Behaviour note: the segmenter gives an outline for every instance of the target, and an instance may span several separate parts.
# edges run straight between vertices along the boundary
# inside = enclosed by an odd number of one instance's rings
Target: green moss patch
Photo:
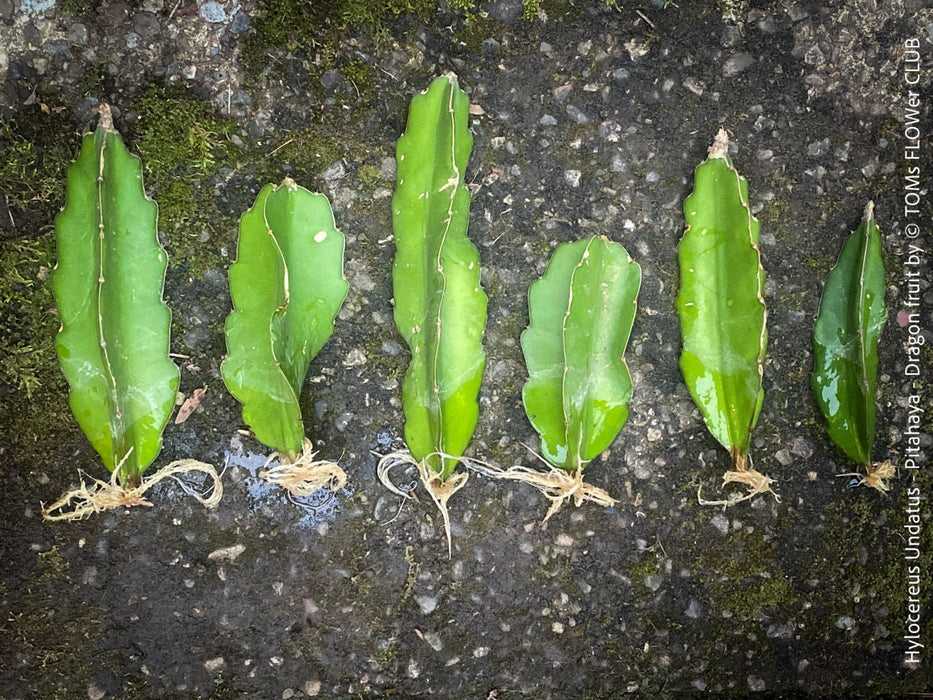
[[[205,271],[221,264],[218,236],[234,225],[234,216],[219,211],[214,190],[208,183],[222,168],[236,166],[238,150],[229,139],[237,126],[234,121],[217,117],[212,106],[185,88],[155,84],[142,93],[135,103],[139,118],[136,134],[136,145],[145,169],[147,190],[159,205],[159,229],[169,235],[168,242],[170,266],[184,265],[189,275],[200,278]]]

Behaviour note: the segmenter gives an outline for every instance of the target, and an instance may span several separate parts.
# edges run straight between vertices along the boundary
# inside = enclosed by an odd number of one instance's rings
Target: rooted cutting
[[[344,236],[337,230],[327,197],[313,193],[286,178],[280,186],[268,185],[261,190],[253,206],[241,216],[236,262],[229,269],[230,289],[234,307],[225,324],[228,354],[221,367],[226,387],[243,406],[243,418],[259,441],[276,451],[269,459],[279,458],[281,464],[263,475],[298,495],[306,495],[325,485],[340,489],[346,478],[342,470],[331,462],[313,460],[316,454],[306,438],[298,399],[311,362],[333,333],[334,321],[349,289],[343,274]]]
[[[815,358],[812,385],[817,401],[826,420],[830,437],[863,471],[863,482],[881,491],[889,490],[887,479],[895,473],[889,461],[873,467],[871,455],[876,419],[875,393],[878,362],[877,346],[886,318],[884,299],[884,276],[880,232],[874,221],[873,202],[868,202],[860,225],[845,242],[836,264],[827,276],[814,329]]]
[[[458,86],[456,75],[450,73],[435,79],[426,91],[413,98],[406,130],[397,143],[397,185],[392,204],[396,255],[393,267],[394,309],[395,324],[411,351],[411,361],[402,386],[406,441],[410,455],[389,455],[382,461],[381,474],[398,461],[417,464],[422,482],[443,515],[449,545],[450,540],[447,501],[467,481],[467,474],[454,472],[472,437],[478,416],[477,397],[486,361],[481,342],[486,320],[486,296],[480,286],[479,252],[467,236],[470,196],[463,181],[473,142],[468,127],[469,98]]]
[[[772,479],[752,469],[749,448],[751,435],[761,409],[764,394],[762,386],[763,365],[767,340],[765,303],[763,297],[764,275],[758,243],[759,225],[749,209],[747,181],[734,169],[728,155],[728,135],[720,129],[705,161],[696,168],[694,190],[684,203],[686,229],[678,248],[682,288],[677,299],[683,342],[680,364],[685,381],[711,433],[730,453],[734,468],[723,475],[723,483],[742,483],[750,489],[744,497],[735,495],[723,501],[700,501],[705,504],[728,505],[771,491]]]

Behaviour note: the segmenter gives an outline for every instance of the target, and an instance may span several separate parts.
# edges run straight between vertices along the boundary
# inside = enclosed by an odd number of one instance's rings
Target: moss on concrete
[[[433,0],[340,0],[330,3],[310,3],[299,0],[260,0],[258,12],[253,22],[253,33],[246,39],[241,50],[241,61],[248,75],[254,81],[264,74],[278,74],[282,72],[282,64],[275,61],[272,54],[277,51],[292,52],[299,51],[310,57],[323,53],[332,60],[334,55],[332,49],[346,33],[355,31],[374,36],[383,29],[386,22],[403,14],[413,14],[425,20],[436,9]]]
[[[16,120],[0,121],[0,211],[0,256],[0,269],[4,270],[0,284],[0,419],[5,427],[0,444],[10,449],[3,469],[25,464],[40,465],[47,461],[50,439],[75,428],[66,400],[67,388],[56,361],[54,344],[59,325],[51,289],[51,272],[55,262],[55,242],[51,222],[65,198],[65,174],[79,147],[79,139],[65,109],[47,98],[46,110],[35,107]]]
[[[239,152],[230,139],[236,127],[234,121],[219,118],[209,104],[187,89],[158,83],[150,86],[134,101],[139,117],[135,145],[143,162],[147,190],[159,205],[159,229],[168,235],[166,243],[172,268],[182,265],[190,276],[200,279],[207,270],[221,265],[219,235],[235,228],[235,213],[219,210],[215,190],[208,185],[222,169],[235,166]]]
[[[99,654],[97,640],[101,633],[101,611],[92,605],[77,605],[74,599],[62,594],[74,586],[70,573],[70,567],[56,546],[48,550],[36,553],[31,576],[19,592],[17,606],[0,620],[0,636],[15,644],[16,653],[22,658],[28,659],[30,667],[42,670],[40,674],[29,674],[29,690],[35,697],[52,698],[65,698],[84,697],[95,671],[109,662],[109,654]],[[0,600],[7,600],[8,590],[0,586]]]

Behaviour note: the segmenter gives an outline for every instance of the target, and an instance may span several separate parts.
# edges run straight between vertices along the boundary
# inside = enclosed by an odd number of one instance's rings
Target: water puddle
[[[294,496],[280,487],[270,484],[258,476],[261,471],[279,465],[277,460],[266,465],[267,456],[250,452],[243,452],[239,445],[233,444],[234,449],[224,451],[227,468],[239,467],[247,472],[238,485],[244,488],[250,500],[252,509],[257,510],[264,507],[272,507],[277,510],[284,507],[297,507],[301,515],[298,524],[301,528],[313,529],[322,522],[334,520],[342,498],[353,496],[353,491],[346,486],[335,492],[325,487],[306,497]]]

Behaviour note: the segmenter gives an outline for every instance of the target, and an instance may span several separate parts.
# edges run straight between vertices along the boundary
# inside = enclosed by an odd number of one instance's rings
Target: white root
[[[310,440],[304,439],[302,452],[294,462],[287,462],[282,454],[273,451],[264,465],[264,471],[259,472],[259,477],[272,484],[282,487],[295,497],[306,497],[325,487],[336,492],[345,485],[347,479],[346,472],[335,463],[327,460],[313,460],[317,455]],[[277,458],[281,464],[269,469],[265,468]]]
[[[889,480],[895,477],[896,470],[895,466],[891,461],[886,461],[878,465],[865,465],[866,473],[848,473],[837,475],[841,477],[856,477],[860,478],[859,485],[865,485],[875,489],[883,493],[887,493],[891,488]]]
[[[462,463],[473,461],[462,457],[455,457],[438,452],[430,454],[421,461],[416,460],[407,449],[381,456],[377,468],[377,478],[390,491],[407,499],[412,498],[411,494],[396,487],[389,477],[391,471],[395,466],[408,465],[417,468],[422,484],[441,514],[443,521],[449,556],[452,556],[452,545],[449,514],[447,504],[448,500],[465,485],[469,477],[469,473],[456,473],[444,480],[428,466],[428,459],[433,456],[445,459],[454,459]]]
[[[127,488],[119,482],[120,466],[114,470],[109,482],[100,480],[79,472],[82,478],[80,485],[69,491],[42,511],[43,519],[51,521],[64,521],[79,520],[103,511],[125,507],[154,505],[144,496],[153,486],[167,478],[175,479],[186,492],[193,496],[207,508],[215,508],[223,496],[223,487],[220,476],[212,465],[190,459],[184,459],[170,463],[142,481],[138,486]],[[202,492],[197,492],[178,478],[182,473],[201,472],[207,474],[211,480],[210,486]]]
[[[528,484],[542,492],[552,502],[544,519],[544,523],[562,507],[564,503],[572,498],[577,507],[588,501],[604,507],[611,507],[617,502],[605,490],[582,481],[582,466],[572,473],[545,463],[548,467],[547,472],[518,465],[511,466],[507,469],[474,460],[466,460],[466,466],[490,478],[515,481]]]
[[[752,466],[751,456],[738,448],[731,448],[730,453],[733,460],[734,469],[723,473],[723,486],[733,483],[743,484],[748,487],[748,491],[743,495],[735,493],[723,500],[709,501],[702,498],[701,491],[702,486],[698,487],[697,496],[699,505],[728,507],[754,498],[762,494],[771,493],[777,502],[780,502],[780,498],[771,487],[775,480],[756,471]]]

